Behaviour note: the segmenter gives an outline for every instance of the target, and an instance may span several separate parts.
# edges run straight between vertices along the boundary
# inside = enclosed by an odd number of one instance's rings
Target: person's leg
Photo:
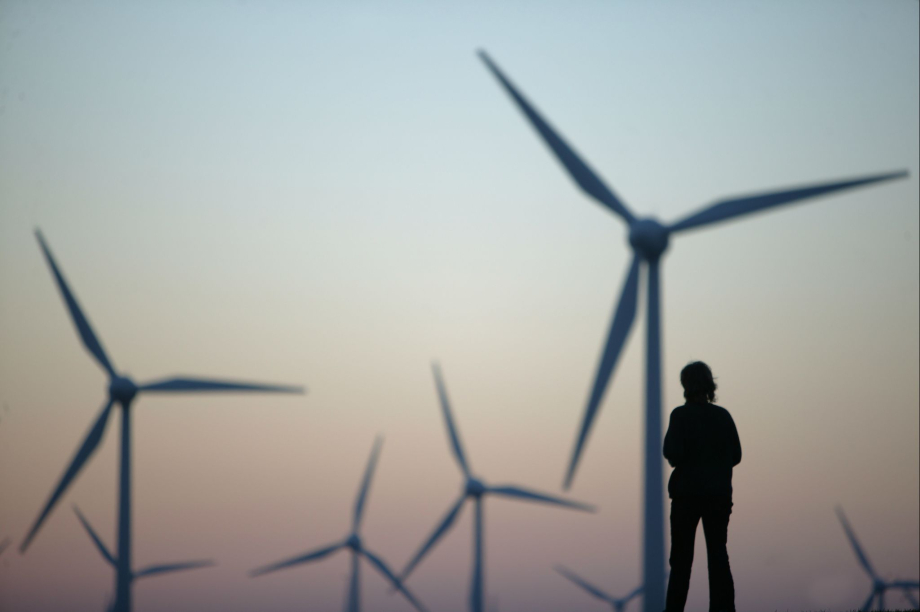
[[[692,499],[682,498],[672,499],[670,516],[671,538],[671,549],[669,562],[671,570],[668,584],[666,604],[666,612],[683,612],[687,597],[694,553],[694,545],[695,535],[700,518],[699,504]]]
[[[709,612],[735,612],[734,599],[734,587],[727,550],[727,530],[732,507],[732,502],[730,496],[712,498],[702,510],[702,519],[707,548],[710,600]]]

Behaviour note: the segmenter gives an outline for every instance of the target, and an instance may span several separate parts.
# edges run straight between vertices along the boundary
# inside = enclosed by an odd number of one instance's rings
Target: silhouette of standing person
[[[734,585],[727,552],[727,530],[732,507],[732,470],[741,460],[741,446],[734,420],[727,410],[714,404],[716,386],[710,369],[705,363],[697,361],[686,365],[681,373],[681,383],[684,389],[685,405],[673,409],[664,442],[663,455],[674,469],[669,481],[668,490],[671,501],[670,525],[671,531],[670,575],[666,603],[666,612],[683,612],[688,593],[697,527],[702,519],[707,549],[709,580],[710,612],[734,612]]]

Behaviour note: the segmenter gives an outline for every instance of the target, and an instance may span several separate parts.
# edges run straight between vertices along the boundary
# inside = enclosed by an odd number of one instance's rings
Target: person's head
[[[681,383],[684,389],[684,397],[689,402],[714,402],[716,397],[715,393],[717,386],[715,382],[711,371],[708,365],[701,361],[697,361],[689,364],[682,369],[680,377]]]

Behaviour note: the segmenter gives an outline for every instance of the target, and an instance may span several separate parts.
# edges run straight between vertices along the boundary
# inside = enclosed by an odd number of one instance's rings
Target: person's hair
[[[680,376],[681,383],[684,389],[684,396],[687,401],[703,401],[713,402],[716,398],[715,392],[717,388],[711,370],[708,365],[701,361],[696,361],[689,364],[682,369]]]

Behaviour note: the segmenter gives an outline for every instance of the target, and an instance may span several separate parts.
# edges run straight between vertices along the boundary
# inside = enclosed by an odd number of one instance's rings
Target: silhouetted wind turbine
[[[640,585],[624,597],[617,598],[609,594],[580,577],[570,570],[560,565],[554,569],[559,573],[595,597],[611,604],[616,612],[621,612],[632,599],[640,595],[643,589]]]
[[[135,572],[129,568],[129,583],[137,579],[167,573],[213,566],[217,564],[212,560],[198,560],[168,564],[159,564],[148,566]],[[107,548],[75,504],[73,509],[81,523],[105,560],[114,568],[118,569],[119,565],[118,560]]]
[[[858,560],[872,581],[872,589],[867,599],[860,608],[863,612],[871,611],[872,601],[877,600],[878,610],[885,610],[885,592],[890,589],[901,590],[905,598],[910,602],[915,610],[920,606],[909,590],[914,589],[920,589],[920,582],[899,580],[887,582],[878,576],[868,558],[862,549],[842,509],[838,505],[836,512]]]
[[[489,486],[472,474],[461,445],[459,435],[454,424],[447,394],[438,365],[433,363],[433,369],[437,390],[453,452],[465,478],[464,486],[461,495],[400,575],[401,580],[405,580],[425,555],[454,523],[466,499],[472,499],[474,506],[474,536],[473,540],[474,560],[470,597],[470,609],[474,612],[483,612],[483,598],[484,594],[483,579],[483,537],[482,498],[488,494],[552,504],[587,511],[594,511],[593,506],[563,499],[511,485]]]
[[[57,265],[40,231],[36,230],[36,236],[84,346],[109,375],[108,397],[95,421],[20,547],[20,552],[24,553],[54,507],[100,444],[113,406],[117,402],[122,408],[119,491],[118,555],[114,557],[116,568],[116,597],[113,609],[117,612],[129,612],[132,604],[131,591],[132,574],[131,569],[131,404],[138,393],[213,392],[240,391],[303,393],[303,387],[256,384],[243,382],[181,377],[174,377],[148,383],[137,384],[127,376],[117,373]]]
[[[397,590],[401,592],[416,609],[425,612],[425,608],[421,604],[393,573],[383,559],[366,548],[360,535],[360,529],[368,492],[382,445],[382,438],[378,437],[375,441],[355,503],[351,532],[346,539],[292,558],[252,570],[249,574],[253,577],[318,560],[342,549],[351,549],[351,575],[345,612],[360,612],[360,586],[359,561],[362,556]]]
[[[643,581],[645,592],[643,607],[646,612],[659,612],[664,606],[664,517],[662,443],[660,303],[659,259],[667,250],[670,234],[709,225],[793,202],[860,186],[905,177],[909,174],[904,171],[720,200],[671,224],[664,224],[654,218],[637,218],[530,104],[485,52],[480,51],[479,55],[578,186],[588,195],[608,208],[627,223],[633,256],[594,379],[565,480],[565,488],[570,486],[589,433],[636,315],[640,263],[646,263],[648,276],[647,321],[645,447],[645,491]]]

